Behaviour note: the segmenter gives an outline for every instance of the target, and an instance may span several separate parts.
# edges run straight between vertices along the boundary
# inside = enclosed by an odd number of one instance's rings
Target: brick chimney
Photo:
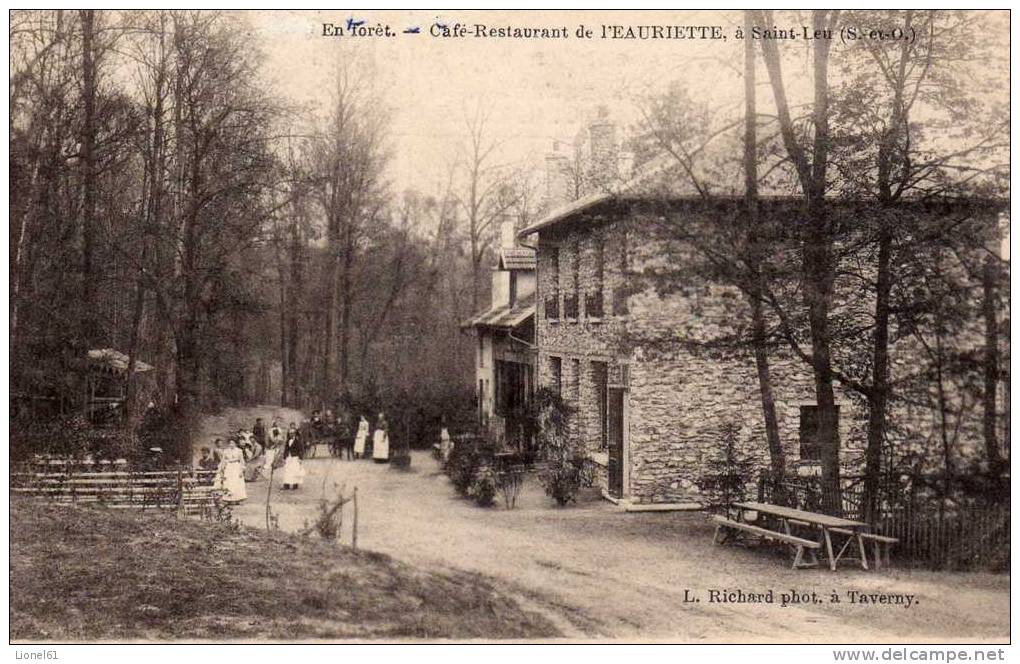
[[[546,156],[545,189],[545,208],[547,212],[562,206],[571,201],[569,179],[569,159],[563,149],[563,145],[558,141],[553,141],[552,149]]]
[[[590,162],[588,170],[590,184],[593,191],[599,192],[604,191],[615,184],[619,178],[617,138],[616,134],[617,130],[616,125],[609,117],[608,107],[600,106],[596,118],[589,126]]]

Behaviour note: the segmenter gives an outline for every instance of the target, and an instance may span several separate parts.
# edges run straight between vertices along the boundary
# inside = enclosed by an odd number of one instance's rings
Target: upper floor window
[[[560,247],[557,246],[553,248],[551,260],[552,260],[551,273],[554,279],[554,288],[559,291],[563,280],[563,276],[561,273],[561,266]]]
[[[593,282],[590,289],[585,296],[585,305],[586,315],[590,318],[601,318],[604,314],[603,295],[605,263],[605,247],[603,237],[598,237],[595,242],[594,259],[594,273]]]

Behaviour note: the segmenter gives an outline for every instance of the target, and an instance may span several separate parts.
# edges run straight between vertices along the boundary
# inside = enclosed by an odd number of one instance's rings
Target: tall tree
[[[477,312],[482,306],[483,285],[481,275],[483,261],[492,245],[497,220],[514,204],[513,197],[503,195],[507,190],[507,174],[502,166],[494,162],[499,143],[488,136],[488,116],[479,103],[473,115],[466,120],[468,138],[464,151],[466,178],[463,191],[458,197],[467,222],[472,272],[472,309]]]
[[[813,89],[814,95],[812,109],[813,140],[810,152],[800,143],[790,110],[778,45],[775,40],[763,39],[761,46],[773,93],[782,138],[787,154],[794,165],[805,201],[802,249],[802,294],[810,330],[810,359],[814,377],[817,412],[817,435],[820,451],[826,510],[835,514],[841,512],[840,449],[838,426],[838,411],[835,399],[829,316],[835,274],[833,253],[834,229],[830,221],[826,201],[827,179],[831,141],[829,130],[829,58],[832,39],[815,39],[812,43]],[[836,10],[814,10],[812,14],[812,27],[816,33],[838,34],[840,12]],[[758,25],[775,25],[772,11],[762,11],[758,18]]]

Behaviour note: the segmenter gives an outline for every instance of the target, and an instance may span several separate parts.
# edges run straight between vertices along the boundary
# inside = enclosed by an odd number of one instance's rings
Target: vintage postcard
[[[1010,13],[1004,10],[825,10],[612,11],[57,9],[9,13],[9,298],[10,642],[18,659],[60,659],[61,643],[534,643],[831,644],[827,658],[904,660],[957,658],[1001,660],[1010,638]]]

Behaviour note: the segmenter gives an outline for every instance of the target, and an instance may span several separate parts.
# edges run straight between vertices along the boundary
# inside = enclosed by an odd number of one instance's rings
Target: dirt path
[[[953,574],[896,570],[877,573],[845,568],[834,574],[826,570],[789,570],[788,560],[761,551],[712,545],[712,528],[701,515],[686,513],[627,513],[591,495],[565,510],[557,507],[529,480],[515,510],[483,509],[457,497],[447,478],[428,455],[415,453],[412,472],[406,474],[372,462],[307,461],[308,483],[298,492],[273,491],[273,505],[282,529],[293,531],[314,520],[319,499],[334,483],[359,488],[359,545],[417,564],[454,567],[493,576],[541,612],[554,615],[568,638],[757,642],[838,642],[1007,641],[1009,632],[1008,576]],[[243,522],[263,528],[266,481],[249,484],[249,501],[236,512]],[[710,603],[709,590],[774,592],[774,604]],[[912,606],[851,604],[847,595],[850,590],[867,593],[913,595]],[[781,593],[815,593],[822,603],[779,606]],[[684,602],[686,590],[700,602]],[[842,599],[838,604],[829,601],[834,592]],[[344,540],[350,541],[346,522]]]

